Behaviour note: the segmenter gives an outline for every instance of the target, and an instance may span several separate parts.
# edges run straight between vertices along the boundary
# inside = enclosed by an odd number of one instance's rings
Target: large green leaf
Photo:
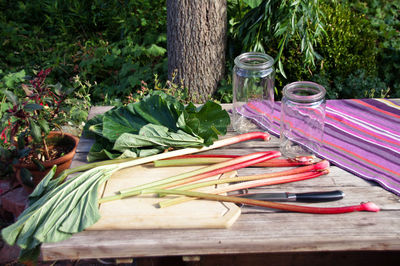
[[[204,106],[197,108],[191,103],[186,107],[173,97],[161,91],[156,91],[139,102],[132,103],[124,107],[115,108],[107,112],[103,115],[95,118],[89,121],[85,128],[85,135],[88,132],[95,133],[90,136],[95,136],[96,141],[89,152],[88,159],[90,161],[130,157],[139,157],[151,155],[164,150],[169,147],[176,148],[180,148],[194,146],[211,145],[218,135],[226,133],[226,129],[230,122],[228,113],[222,109],[220,105],[212,102],[207,102]]]
[[[19,217],[15,223],[3,229],[1,232],[3,239],[10,245],[18,244],[23,249],[28,250],[32,250],[42,243],[60,241],[68,238],[74,233],[81,231],[96,222],[100,216],[98,212],[97,203],[97,194],[99,186],[106,181],[117,168],[114,166],[98,167],[90,170],[57,186],[50,190],[45,189],[47,192],[31,204]],[[50,175],[45,178],[43,185],[39,190],[42,191],[45,186],[49,184]]]
[[[55,174],[57,166],[55,164],[47,174],[35,188],[33,192],[29,195],[29,205],[30,205],[52,189],[57,186],[57,182],[53,183],[51,181]]]
[[[185,121],[186,121],[187,126],[191,128],[195,134],[203,138],[206,145],[211,145],[214,140],[218,139],[218,135],[225,135],[227,131],[227,127],[230,123],[230,119],[228,113],[222,109],[222,108],[219,104],[209,101],[202,106],[196,109],[193,105],[189,105],[186,109],[188,116]]]
[[[135,104],[129,105],[128,108],[132,108],[134,111],[149,123],[165,126],[173,130],[177,130],[176,122],[179,116],[184,109],[183,105],[179,103],[176,99],[171,96],[164,94],[157,94],[146,97],[141,101]]]
[[[118,158],[120,156],[120,152],[114,151],[112,151],[113,145],[113,143],[104,138],[103,138],[96,136],[96,140],[94,144],[92,146],[88,155],[87,159],[90,163],[91,162],[99,160],[105,160]]]
[[[128,149],[134,148],[154,146],[169,147],[182,147],[199,146],[203,145],[203,139],[194,137],[182,131],[174,132],[169,132],[168,128],[163,126],[158,125],[148,124],[142,128],[139,134],[124,133],[121,137],[117,139],[113,148],[114,149],[122,152]]]
[[[147,123],[143,118],[139,116],[130,108],[123,108],[121,107],[108,112],[104,115],[103,120],[102,135],[110,141],[114,141],[120,136],[124,133],[135,133],[139,132],[140,128]]]
[[[88,121],[87,122],[84,127],[83,129],[82,136],[89,138],[94,138],[98,135],[101,135],[102,133],[102,126],[104,114],[99,114],[101,115],[97,115]]]

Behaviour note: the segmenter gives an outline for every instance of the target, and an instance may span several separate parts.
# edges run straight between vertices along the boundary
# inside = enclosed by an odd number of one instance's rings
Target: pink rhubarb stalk
[[[181,190],[187,191],[193,189],[197,189],[203,187],[207,187],[218,184],[240,182],[228,186],[209,189],[210,190],[205,191],[212,194],[220,194],[228,192],[251,188],[256,187],[279,184],[300,181],[318,177],[329,173],[329,168],[319,170],[285,176],[270,177],[262,179],[261,175],[230,178],[200,183],[193,184],[176,188],[175,190]],[[166,207],[182,203],[188,201],[192,200],[195,198],[185,197],[177,197],[179,198],[170,199],[165,201],[159,202],[159,207]]]
[[[243,182],[248,181],[252,181],[257,185],[259,181],[263,184],[268,185],[278,184],[291,182],[300,181],[307,179],[312,178],[329,173],[329,162],[325,160],[314,165],[315,167],[311,170],[306,170],[304,166],[303,168],[298,170],[304,170],[302,171],[293,171],[291,174],[290,170],[288,171],[284,171],[272,173],[258,174],[260,175],[243,176],[228,178],[203,182],[181,186],[176,189],[185,190],[190,190],[202,187],[214,186],[214,185],[226,183],[233,183],[242,182],[242,183],[237,184],[230,185],[230,187],[237,186],[251,185],[253,183],[243,183]]]
[[[181,180],[184,180],[194,176],[198,179],[209,177],[217,174],[217,172],[222,173],[225,171],[232,171],[232,164],[235,164],[238,170],[241,167],[245,167],[248,165],[272,158],[280,157],[280,152],[276,151],[274,152],[260,152],[254,153],[237,158],[232,159],[224,162],[181,174],[156,181],[137,186],[132,188],[122,190],[116,195],[102,198],[99,202],[105,202],[137,195],[141,194],[144,189],[160,187],[166,186],[170,184],[178,185],[186,182]],[[221,168],[224,170],[217,170]]]
[[[352,206],[336,207],[319,207],[303,206],[264,201],[244,198],[231,196],[225,196],[206,193],[192,191],[172,190],[162,190],[158,189],[153,191],[147,191],[149,192],[165,194],[169,194],[182,195],[191,197],[224,202],[230,202],[249,205],[277,209],[287,211],[304,213],[323,214],[335,214],[352,212],[359,211],[363,211],[378,212],[380,208],[375,204],[371,202],[363,203],[356,205]]]
[[[232,171],[250,166],[254,164],[282,156],[279,151],[271,151],[266,154],[250,159],[245,159],[250,155],[243,156],[232,159],[215,165],[217,169],[210,171],[184,179],[171,183],[163,187],[164,189],[179,186],[185,184],[194,182],[203,179],[220,174]],[[258,154],[259,153],[254,153],[249,155]]]
[[[157,167],[180,166],[189,165],[195,165],[212,164],[222,162],[230,159],[239,157],[239,155],[225,155],[203,154],[188,154],[190,155],[179,156],[162,160],[155,161],[153,166]],[[278,158],[266,161],[256,164],[252,165],[252,167],[289,167],[309,165],[314,163],[314,157],[310,156],[306,156],[302,157],[299,157],[287,159],[278,159]]]

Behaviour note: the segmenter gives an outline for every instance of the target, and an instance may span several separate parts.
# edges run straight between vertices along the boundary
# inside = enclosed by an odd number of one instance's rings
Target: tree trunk
[[[227,26],[226,19],[226,0],[167,0],[167,40],[168,62],[168,71],[169,79],[172,80],[172,74],[177,70],[176,81],[183,81],[184,86],[189,89],[190,99],[195,102],[204,102],[216,91],[218,83],[222,78],[224,74],[225,62],[226,30]]]

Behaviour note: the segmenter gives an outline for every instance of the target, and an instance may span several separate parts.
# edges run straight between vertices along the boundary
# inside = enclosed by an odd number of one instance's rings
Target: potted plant
[[[1,121],[1,129],[0,138],[3,142],[2,147],[6,146],[8,150],[8,154],[13,154],[7,158],[13,158],[12,162],[15,173],[18,180],[28,191],[32,190],[55,164],[58,165],[56,175],[65,169],[69,167],[75,152],[78,142],[78,138],[61,130],[61,126],[67,122],[68,118],[67,111],[64,107],[67,95],[71,93],[74,89],[62,90],[61,84],[51,85],[47,85],[45,81],[51,70],[47,69],[39,72],[36,77],[30,80],[28,84],[22,84],[22,89],[20,93],[17,89],[13,92],[9,90],[1,90],[8,105],[8,109],[3,114]]]

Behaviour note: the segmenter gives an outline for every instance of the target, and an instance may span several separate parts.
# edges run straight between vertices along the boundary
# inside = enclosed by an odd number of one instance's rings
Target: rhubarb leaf
[[[176,147],[201,146],[203,143],[203,139],[194,137],[182,131],[170,132],[167,127],[159,125],[149,124],[142,128],[139,134],[134,134],[124,133],[121,137],[117,139],[113,148],[114,149],[122,152],[127,149],[133,148],[146,147],[157,147],[157,146],[166,148],[171,146]]]
[[[135,104],[128,106],[129,109],[131,107],[134,111],[149,123],[157,125],[162,125],[172,130],[177,130],[176,122],[179,116],[184,110],[184,106],[181,104],[173,97],[164,93],[159,92]]]
[[[124,133],[138,133],[141,127],[147,124],[148,122],[134,112],[133,109],[128,107],[126,108],[121,107],[117,109],[112,110],[106,113],[103,118],[102,135],[104,137],[111,141],[115,141],[120,136]]]
[[[105,182],[117,168],[117,166],[104,166],[95,168],[85,172],[74,178],[70,179],[48,191],[33,203],[20,215],[15,223],[5,228],[1,232],[2,238],[10,245],[16,244],[22,248],[25,254],[29,255],[31,251],[35,250],[42,242],[57,242],[69,238],[74,233],[79,232],[96,222],[100,216],[97,206],[98,190],[99,186]],[[46,183],[39,186],[46,187]]]
[[[194,133],[204,139],[206,145],[211,145],[214,141],[218,139],[218,133],[225,135],[227,131],[227,126],[230,122],[229,116],[226,111],[222,110],[222,108],[219,104],[212,102],[206,102],[202,107],[196,108],[193,104],[189,104],[186,109],[188,116],[186,119],[186,123],[190,128],[194,130]]]
[[[228,126],[230,122],[228,113],[221,108],[217,103],[209,102],[198,108],[191,103],[186,107],[173,97],[160,91],[156,91],[142,99],[140,102],[132,103],[124,107],[114,108],[102,115],[89,120],[85,128],[84,135],[90,137],[95,138],[96,142],[92,147],[88,155],[88,161],[111,159],[130,157],[139,157],[151,155],[164,151],[167,147],[176,149],[190,147],[209,146],[217,139],[219,134],[225,134]]]

